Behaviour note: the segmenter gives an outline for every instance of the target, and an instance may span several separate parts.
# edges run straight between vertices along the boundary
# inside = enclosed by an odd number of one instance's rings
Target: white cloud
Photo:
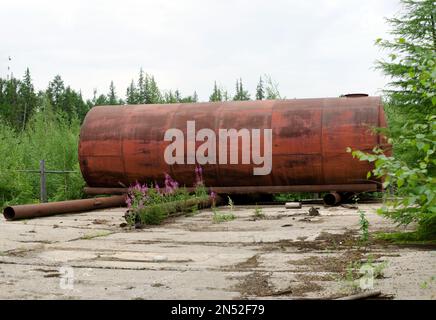
[[[178,88],[186,95],[196,90],[202,99],[208,98],[215,79],[233,92],[235,78],[242,77],[248,89],[253,92],[260,74],[269,73],[280,85],[281,92],[288,97],[321,97],[356,91],[374,94],[385,85],[385,78],[377,71],[373,70],[374,61],[382,55],[374,45],[375,38],[386,36],[387,28],[383,17],[392,16],[398,9],[398,0],[367,0],[259,1],[214,1],[210,0],[158,1],[19,1],[0,1],[0,37],[0,77],[5,77],[8,64],[16,76],[22,76],[27,65],[31,70],[36,86],[43,89],[57,73],[74,88],[81,89],[85,96],[91,97],[93,88],[105,93],[112,79],[119,94],[123,95],[132,78],[136,78],[140,67],[155,76],[163,89]],[[6,59],[12,57],[11,63]]]

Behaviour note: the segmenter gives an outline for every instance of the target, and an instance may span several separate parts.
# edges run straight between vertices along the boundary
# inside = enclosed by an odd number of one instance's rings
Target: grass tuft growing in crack
[[[102,231],[100,232],[99,232],[91,234],[87,234],[81,237],[80,239],[85,240],[89,240],[100,237],[104,237],[109,235],[113,233],[109,231]]]

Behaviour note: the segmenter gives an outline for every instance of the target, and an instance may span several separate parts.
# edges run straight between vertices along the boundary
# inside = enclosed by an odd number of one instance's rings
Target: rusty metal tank
[[[381,98],[358,95],[337,98],[249,101],[174,104],[99,106],[92,108],[88,113],[81,128],[79,148],[79,161],[83,176],[89,187],[116,188],[128,186],[136,181],[151,183],[162,183],[164,173],[168,173],[183,185],[192,186],[195,182],[195,164],[167,164],[164,158],[165,149],[172,142],[163,140],[166,130],[172,128],[180,129],[187,136],[187,121],[195,121],[197,131],[203,128],[211,129],[218,135],[218,129],[272,129],[272,171],[266,175],[253,175],[254,164],[218,164],[202,164],[204,181],[207,186],[225,191],[249,192],[324,191],[375,191],[379,185],[366,179],[367,172],[371,169],[371,164],[352,158],[346,147],[367,151],[382,143],[382,137],[372,131],[374,127],[386,126]],[[196,148],[203,143],[196,141]]]

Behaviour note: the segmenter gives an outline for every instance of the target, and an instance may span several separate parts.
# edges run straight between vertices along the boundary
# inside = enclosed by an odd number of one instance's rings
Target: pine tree
[[[138,100],[138,91],[135,85],[133,80],[132,80],[130,85],[127,89],[126,98],[127,104],[135,104],[139,103]]]
[[[89,102],[84,100],[81,92],[80,90],[78,93],[76,91],[75,98],[76,101],[75,112],[81,122],[83,121],[88,111],[89,111],[91,107],[90,103],[87,103]]]
[[[394,40],[385,40],[379,39],[375,42],[382,48],[391,52],[389,61],[379,61],[377,67],[392,79],[388,88],[385,92],[388,98],[388,115],[396,114],[389,119],[394,127],[399,131],[402,122],[411,118],[423,118],[427,115],[434,112],[434,108],[436,101],[436,94],[431,86],[425,85],[433,72],[436,59],[436,8],[433,0],[418,1],[414,0],[402,0],[403,9],[397,17],[387,20],[391,27]]]
[[[249,91],[244,90],[243,85],[241,77],[240,79],[236,81],[236,92],[234,97],[233,98],[234,101],[241,101],[250,100],[250,96],[248,92]]]
[[[180,103],[182,100],[182,96],[179,90],[177,88],[174,93],[174,97],[176,102]]]
[[[177,102],[177,100],[175,96],[172,91],[173,90],[170,90],[164,93],[164,102],[168,104],[175,103]]]
[[[95,101],[95,106],[104,105],[108,105],[109,103],[109,102],[106,95],[102,94],[100,94]]]
[[[109,89],[109,91],[107,99],[109,104],[111,105],[115,105],[119,104],[119,101],[116,94],[115,87],[113,82],[112,80]]]
[[[150,76],[146,76],[147,99],[146,103],[149,104],[157,104],[162,102],[162,96],[160,91],[155,80],[154,76]]]
[[[264,90],[262,77],[260,77],[259,82],[256,88],[256,100],[263,100],[265,98],[265,94]]]
[[[402,9],[396,18],[386,19],[391,26],[392,40],[377,39],[376,44],[390,52],[390,60],[377,61],[377,68],[392,79],[384,93],[386,98],[384,107],[389,125],[389,135],[394,139],[403,135],[403,127],[405,123],[410,122],[424,123],[427,115],[435,114],[436,104],[436,81],[432,80],[436,73],[435,69],[436,53],[435,7],[432,0],[417,1],[411,0],[402,0]],[[407,144],[397,143],[393,145],[394,155],[410,164],[414,163],[417,158],[416,152],[412,152]]]
[[[93,106],[96,105],[97,97],[97,90],[95,87],[93,90],[93,97],[91,101],[91,102]]]
[[[147,102],[148,82],[148,75],[144,75],[143,69],[141,67],[139,74],[138,82],[138,86],[136,94],[137,95],[136,99],[137,103],[142,104],[148,103]]]
[[[62,103],[63,97],[65,90],[64,82],[63,81],[60,75],[56,75],[53,80],[54,81],[49,82],[49,87],[48,85],[47,93],[49,100],[54,112],[62,111],[63,108]]]
[[[216,81],[215,80],[213,91],[209,98],[209,101],[213,102],[222,101],[222,94],[221,90],[217,85]]]
[[[25,126],[37,107],[37,97],[35,93],[30,74],[29,68],[27,68],[21,85],[19,94],[20,94],[22,102],[22,130],[24,130]]]
[[[0,111],[3,118],[11,125],[15,128],[20,129],[22,128],[22,114],[20,106],[20,96],[19,92],[21,84],[19,80],[12,77],[2,81],[0,99]]]

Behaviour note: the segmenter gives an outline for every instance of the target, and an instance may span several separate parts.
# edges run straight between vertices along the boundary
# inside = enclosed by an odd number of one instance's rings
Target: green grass
[[[256,206],[254,210],[254,217],[257,219],[263,219],[265,218],[265,214],[264,214],[262,209],[257,206],[257,203]]]
[[[109,235],[113,233],[109,231],[100,231],[100,232],[88,234],[81,237],[80,239],[85,240],[89,240],[100,237],[104,237]]]
[[[213,208],[213,215],[212,219],[214,223],[220,223],[234,220],[236,217],[232,212],[230,213],[221,213],[216,210],[216,208]]]
[[[360,235],[360,240],[364,243],[368,242],[369,238],[369,222],[366,217],[365,212],[366,211],[360,210],[359,211],[359,217],[360,217],[359,221],[361,236]]]
[[[141,223],[147,225],[157,225],[161,223],[164,219],[168,217],[169,214],[175,211],[175,209],[169,207],[164,204],[156,204],[152,205],[149,205],[141,209],[137,209],[137,214]]]
[[[369,256],[366,262],[357,261],[353,261],[348,264],[343,281],[345,282],[345,289],[352,294],[356,293],[362,290],[360,286],[360,280],[366,276],[370,278],[372,277],[373,281],[384,277],[384,271],[388,264],[387,262],[375,263],[372,255]],[[366,275],[364,273],[371,270],[371,273]]]
[[[417,231],[411,232],[405,232],[383,233],[376,233],[375,235],[376,239],[384,240],[389,241],[396,244],[407,244],[428,245],[432,245],[436,244],[436,239],[428,239],[424,237]]]
[[[29,169],[39,169],[39,160],[45,159],[47,170],[62,170],[75,171],[75,173],[65,174],[47,174],[47,185],[48,201],[54,201],[81,198],[84,183],[80,170],[78,160],[78,140],[80,128],[80,123],[76,120],[68,121],[66,118],[48,111],[38,112],[30,121],[24,131],[17,131],[0,119],[0,154],[2,154],[2,161],[0,161],[0,207],[17,204],[38,203],[40,196],[40,178],[38,173],[21,172],[20,170]]]

